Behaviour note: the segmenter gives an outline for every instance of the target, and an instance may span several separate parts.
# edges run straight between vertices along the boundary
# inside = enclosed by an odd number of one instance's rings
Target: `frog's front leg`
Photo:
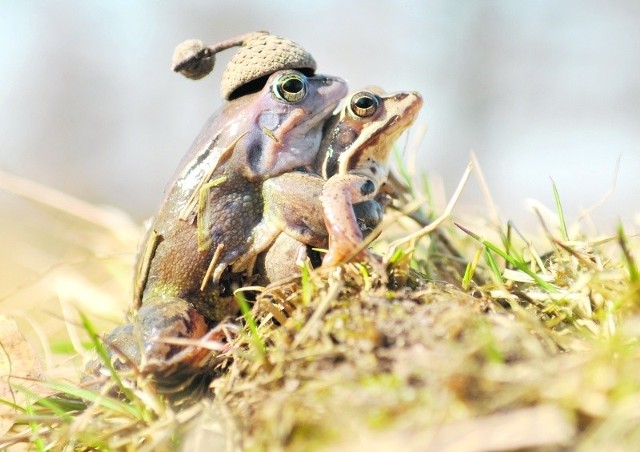
[[[263,202],[262,218],[259,224],[252,229],[250,248],[233,263],[232,272],[246,271],[252,273],[256,258],[266,250],[271,248],[276,240],[283,231],[290,235],[297,244],[301,247],[308,245],[322,247],[326,242],[326,231],[322,217],[322,207],[318,200],[324,180],[319,176],[303,172],[291,172],[263,181],[261,195]]]
[[[257,272],[264,277],[264,285],[292,277],[299,276],[301,267],[308,258],[313,267],[319,267],[322,261],[318,253],[310,250],[308,245],[295,239],[285,231],[279,234],[277,238],[273,243],[259,258],[257,264]],[[359,228],[364,236],[369,235],[382,220],[383,212],[383,207],[376,199],[353,205]],[[323,239],[325,248],[328,239],[325,228]],[[319,204],[317,197],[314,201]]]
[[[336,175],[329,178],[324,184],[320,199],[323,208],[325,225],[329,235],[329,250],[323,260],[323,265],[332,265],[350,258],[367,259],[371,256],[366,249],[358,250],[361,246],[363,241],[363,235],[354,210],[354,204],[373,199],[378,191],[376,185],[371,179],[361,175],[352,174]]]
[[[270,237],[272,243],[259,262],[258,271],[270,282],[299,274],[300,264],[307,258],[307,246],[327,248],[329,237],[325,223],[325,211],[320,201],[320,197],[326,181],[318,175],[302,172],[292,172],[264,181],[262,190],[265,208],[264,221],[277,226],[279,234],[275,240]],[[348,207],[354,212],[354,223],[361,237],[371,232],[382,219],[383,209],[380,203],[374,199]]]

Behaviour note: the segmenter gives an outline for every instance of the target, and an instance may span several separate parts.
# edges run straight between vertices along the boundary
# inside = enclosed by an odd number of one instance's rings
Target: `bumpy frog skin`
[[[252,261],[256,239],[255,228],[262,221],[263,207],[261,187],[263,181],[299,167],[310,167],[313,163],[320,144],[323,124],[346,94],[346,83],[339,78],[317,75],[309,78],[294,69],[274,73],[260,92],[249,94],[227,103],[209,119],[182,162],[173,180],[168,187],[164,201],[148,232],[139,260],[136,275],[135,300],[138,310],[131,324],[117,328],[106,338],[128,354],[133,362],[144,364],[157,374],[172,372],[168,368],[175,364],[188,365],[201,357],[197,348],[166,344],[162,338],[201,338],[210,327],[237,310],[231,287],[239,276],[225,270],[242,256],[244,261]]]
[[[329,250],[322,263],[329,265],[354,257],[360,259],[368,257],[367,251],[356,252],[362,243],[363,235],[380,221],[383,209],[375,199],[388,175],[388,160],[392,146],[401,133],[413,123],[423,103],[421,96],[415,92],[384,93],[380,88],[374,87],[353,94],[339,113],[333,116],[325,125],[324,136],[314,168],[317,175],[299,172],[291,172],[265,182],[263,189],[266,213],[261,226],[263,240],[273,242],[259,263],[259,271],[265,274],[267,280],[272,281],[295,273],[296,261],[304,257],[305,246],[326,247],[328,232]]]

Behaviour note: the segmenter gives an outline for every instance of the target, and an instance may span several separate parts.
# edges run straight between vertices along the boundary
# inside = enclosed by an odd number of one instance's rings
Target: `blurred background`
[[[119,207],[140,221],[152,215],[158,206],[163,188],[207,117],[220,105],[219,76],[232,51],[221,54],[214,75],[195,83],[168,70],[174,46],[186,38],[198,38],[211,43],[253,30],[266,30],[294,39],[314,55],[321,71],[346,78],[353,89],[376,83],[388,91],[412,89],[422,92],[426,103],[412,136],[422,127],[428,128],[417,155],[418,165],[450,196],[465,168],[471,149],[476,153],[501,216],[524,225],[538,222],[525,203],[531,197],[553,208],[550,177],[555,180],[569,220],[574,219],[611,189],[619,160],[615,191],[592,216],[602,231],[612,231],[619,217],[634,226],[640,198],[640,3],[634,0],[607,2],[585,0],[519,2],[503,0],[469,1],[422,0],[389,2],[384,0],[300,2],[281,1],[138,1],[1,1],[0,11],[0,169],[33,179],[91,202]],[[477,183],[470,184],[458,209],[469,214],[487,211]],[[7,212],[14,199],[2,193],[0,208]]]

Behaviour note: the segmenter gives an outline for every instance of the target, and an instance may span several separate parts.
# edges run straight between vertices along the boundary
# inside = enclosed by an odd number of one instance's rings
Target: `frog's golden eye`
[[[375,113],[379,105],[378,97],[374,94],[370,92],[365,91],[361,91],[353,95],[349,107],[353,114],[358,117],[369,117]]]
[[[307,79],[301,74],[290,73],[282,75],[279,79],[277,79],[273,89],[276,97],[282,100],[293,103],[301,101],[306,96],[308,88],[307,85]]]

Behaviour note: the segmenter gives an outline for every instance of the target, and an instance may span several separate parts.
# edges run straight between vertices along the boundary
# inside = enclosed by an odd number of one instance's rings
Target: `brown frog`
[[[167,190],[160,209],[149,229],[138,263],[134,296],[136,312],[131,323],[116,328],[105,340],[116,352],[113,356],[127,355],[129,360],[160,377],[173,374],[180,368],[198,367],[198,360],[206,353],[199,347],[170,344],[164,338],[197,338],[205,336],[217,322],[238,310],[231,292],[243,266],[230,269],[238,259],[249,262],[256,253],[256,243],[260,241],[256,228],[262,221],[264,206],[262,187],[264,181],[299,167],[308,167],[313,164],[320,144],[323,124],[346,93],[346,83],[339,78],[319,75],[308,77],[296,70],[281,70],[270,76],[261,90],[226,103],[205,125],[182,162]]]
[[[323,261],[326,266],[354,257],[360,259],[369,257],[367,250],[358,251],[362,244],[363,232],[368,233],[381,219],[382,207],[375,199],[388,176],[388,158],[393,145],[401,133],[413,123],[423,104],[422,97],[416,92],[385,93],[378,87],[356,92],[346,100],[344,107],[328,121],[324,128],[324,136],[314,167],[315,174],[302,172],[291,172],[269,180],[263,184],[263,197],[265,201],[265,215],[261,223],[256,229],[262,239],[259,244],[263,250],[271,246],[259,262],[258,271],[266,275],[267,281],[277,280],[298,273],[298,264],[305,256],[307,245],[326,248],[328,239],[329,250]],[[242,266],[245,260],[241,259],[236,264]]]

